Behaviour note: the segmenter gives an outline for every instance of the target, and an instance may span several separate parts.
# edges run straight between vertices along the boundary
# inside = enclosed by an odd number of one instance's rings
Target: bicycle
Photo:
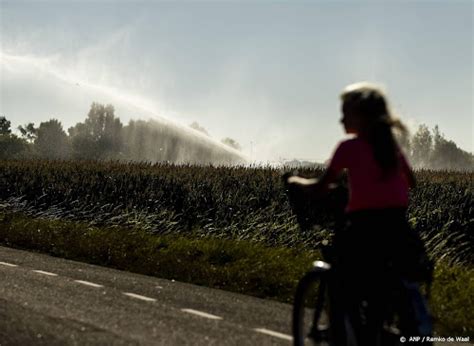
[[[338,277],[334,266],[337,256],[329,242],[324,241],[321,248],[323,259],[314,262],[312,268],[300,280],[297,286],[293,306],[292,332],[295,346],[312,345],[336,345],[365,346],[363,337],[368,331],[371,324],[369,311],[371,300],[362,300],[353,302],[358,308],[356,316],[352,315],[338,307],[337,287]],[[402,345],[405,337],[422,335],[430,336],[432,331],[431,320],[426,306],[428,301],[432,275],[432,264],[423,257],[424,262],[419,265],[425,270],[418,280],[426,282],[426,294],[423,296],[415,282],[406,280],[393,273],[386,273],[385,297],[383,301],[386,303],[382,320],[375,336],[377,345],[385,346]],[[328,195],[312,204],[307,201],[302,201],[301,196],[287,187],[287,192],[292,209],[302,230],[306,231],[310,230],[312,224],[316,223],[318,215],[322,210],[331,214],[333,226],[336,232],[341,231],[345,224],[343,208],[347,200],[347,189],[341,185],[333,185]],[[285,184],[290,174],[286,173],[283,177]]]

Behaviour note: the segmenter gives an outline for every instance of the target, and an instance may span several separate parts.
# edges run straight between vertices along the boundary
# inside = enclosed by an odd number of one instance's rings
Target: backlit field
[[[2,161],[0,165],[0,209],[20,211],[29,215],[86,222],[98,226],[106,225],[137,226],[156,234],[190,234],[194,236],[249,240],[275,246],[312,249],[324,238],[328,236],[333,225],[331,215],[320,209],[316,217],[318,226],[310,232],[301,232],[290,209],[280,177],[284,170],[269,168],[239,168],[136,164],[92,162]],[[433,258],[454,263],[471,265],[474,261],[473,173],[418,171],[417,175],[418,185],[411,193],[411,203],[409,209],[409,219],[414,228],[420,231]],[[321,174],[322,170],[305,170],[306,174],[317,176]]]

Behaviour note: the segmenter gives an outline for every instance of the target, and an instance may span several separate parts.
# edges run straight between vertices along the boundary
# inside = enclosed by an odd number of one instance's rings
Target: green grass
[[[314,251],[299,251],[295,249],[270,247],[250,241],[208,238],[202,238],[199,234],[183,236],[155,235],[142,230],[117,227],[92,227],[85,223],[67,221],[32,218],[20,213],[0,212],[0,243],[8,246],[38,251],[57,256],[144,274],[186,282],[291,303],[298,280],[319,255]],[[436,266],[431,305],[436,321],[436,335],[474,335],[474,314],[472,292],[474,292],[474,268],[467,266],[454,266],[439,262]]]
[[[0,243],[9,246],[39,251],[60,257],[111,267],[128,271],[186,282],[267,298],[290,302],[298,279],[310,265],[317,255],[313,252],[300,252],[294,249],[284,248],[272,248],[246,241],[236,241],[220,239],[174,236],[167,235],[159,236],[136,229],[128,229],[116,227],[92,227],[82,223],[42,219],[33,219],[17,213],[0,213]]]
[[[436,267],[432,289],[431,305],[433,313],[437,320],[435,323],[444,336],[471,336],[471,341],[474,336],[474,268],[456,265],[443,264],[439,261]]]

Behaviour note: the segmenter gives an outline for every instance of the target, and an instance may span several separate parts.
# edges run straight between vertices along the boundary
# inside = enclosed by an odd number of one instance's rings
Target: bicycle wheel
[[[327,288],[328,287],[327,278],[328,270],[314,270],[309,272],[300,280],[296,291],[293,308],[293,337],[295,346],[312,345],[330,345],[330,335],[329,331],[330,324],[329,320]]]

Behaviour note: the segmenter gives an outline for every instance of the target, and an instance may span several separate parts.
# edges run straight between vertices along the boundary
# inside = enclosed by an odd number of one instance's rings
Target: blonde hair
[[[382,87],[376,84],[368,82],[360,82],[351,84],[344,88],[340,96],[342,102],[343,108],[349,108],[355,112],[360,119],[365,133],[372,147],[375,160],[383,170],[384,176],[394,172],[398,166],[398,153],[399,149],[394,136],[392,129],[396,129],[403,135],[407,134],[406,126],[401,122],[399,118],[395,117],[388,103],[387,97]]]

